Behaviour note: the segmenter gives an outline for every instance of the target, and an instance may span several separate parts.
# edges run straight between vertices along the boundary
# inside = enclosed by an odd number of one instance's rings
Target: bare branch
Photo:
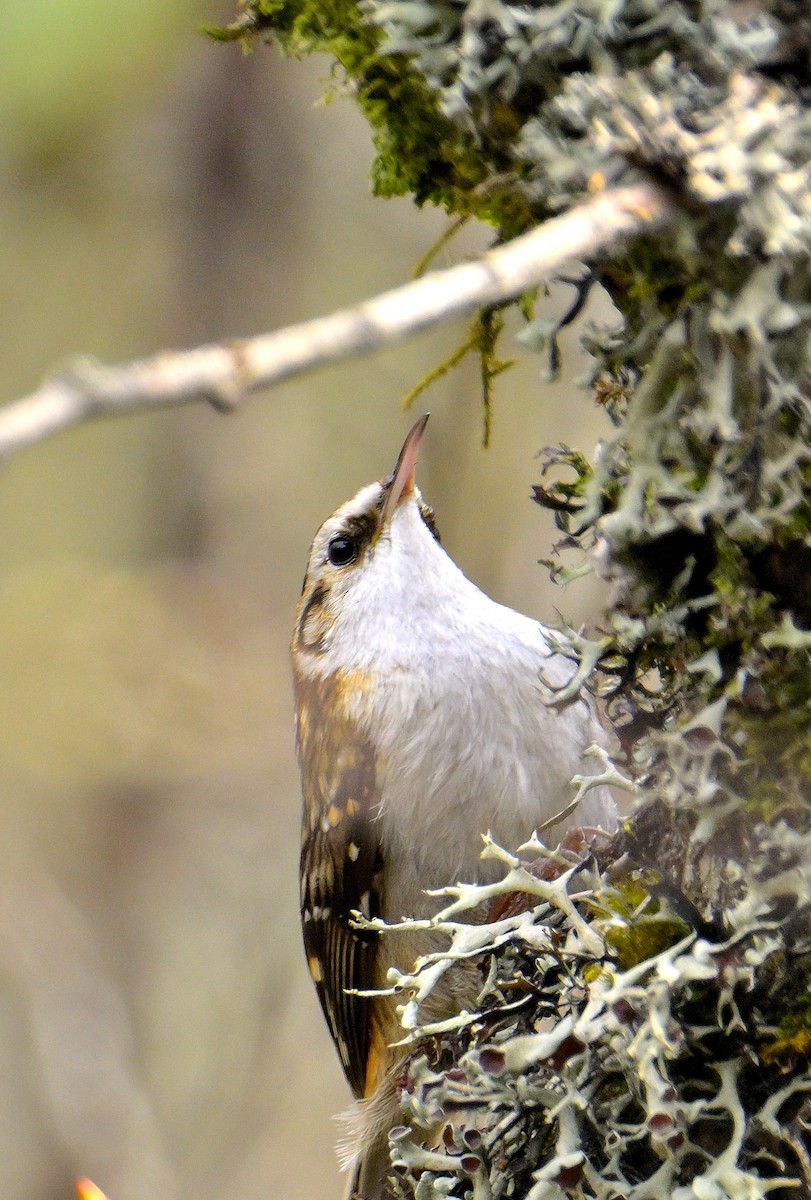
[[[38,390],[0,409],[0,460],[85,420],[173,406],[204,399],[223,409],[234,408],[248,392],[275,384],[295,375],[346,358],[364,356],[454,316],[466,315],[485,305],[508,300],[532,288],[573,259],[587,259],[640,232],[657,228],[673,218],[677,209],[662,189],[648,181],[604,193],[477,259],[423,277],[354,306],[309,321],[255,337],[178,352],[165,351],[151,357],[116,366],[106,366],[84,358],[46,380]]]

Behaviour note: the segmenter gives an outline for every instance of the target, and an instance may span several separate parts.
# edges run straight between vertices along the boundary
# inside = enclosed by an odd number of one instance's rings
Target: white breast
[[[389,917],[423,910],[422,888],[484,878],[490,868],[480,862],[481,834],[488,831],[511,850],[573,799],[572,775],[594,771],[593,760],[583,759],[584,749],[603,738],[598,724],[582,699],[559,713],[546,705],[542,679],[559,686],[575,668],[550,652],[542,625],[489,599],[464,577],[423,525],[416,504],[407,503],[395,514],[387,544],[382,541],[352,595],[354,618],[344,632],[365,631],[352,647],[336,628],[342,656],[372,679],[372,690],[358,715],[379,749],[378,776],[381,787],[380,830],[388,864],[397,863],[400,868],[388,876]],[[599,824],[609,829],[615,822],[613,802],[605,789],[595,788],[566,824]],[[544,838],[557,842],[565,826]]]

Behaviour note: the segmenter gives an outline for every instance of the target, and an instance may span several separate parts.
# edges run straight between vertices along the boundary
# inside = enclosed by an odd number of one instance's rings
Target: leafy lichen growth
[[[780,1198],[806,1194],[811,1181],[797,1116],[811,1087],[808,1076],[811,1038],[808,1008],[786,1012],[807,947],[793,913],[770,918],[748,901],[729,908],[726,927],[705,925],[679,895],[656,900],[656,912],[649,912],[651,877],[597,868],[592,858],[541,878],[491,843],[487,855],[502,858],[506,872],[500,888],[487,887],[486,895],[528,893],[534,902],[479,927],[462,923],[459,916],[481,904],[481,888],[448,888],[452,903],[435,921],[449,939],[449,948],[418,963],[413,974],[394,978],[403,998],[404,1024],[416,1046],[400,1091],[405,1124],[392,1134],[393,1195],[400,1198],[452,1196],[467,1200],[514,1195],[540,1200],[676,1197]],[[420,1025],[419,1014],[440,972],[458,970],[479,947],[481,987],[475,1009],[437,1027]]]
[[[646,330],[657,342],[648,359],[632,364],[632,387],[621,387],[615,334],[592,333],[596,379],[616,378],[616,432],[593,465],[578,467],[574,482],[567,473],[557,487],[545,483],[539,499],[557,507],[557,521],[581,551],[591,546],[602,572],[613,583],[602,686],[646,781],[643,798],[692,811],[696,820],[694,857],[706,856],[708,847],[726,845],[746,856],[755,817],[789,813],[797,829],[808,831],[807,790],[811,767],[811,647],[800,631],[809,624],[809,463],[811,435],[808,377],[810,283],[805,263],[781,260],[752,263],[732,291],[715,290],[707,300],[684,302],[678,315]],[[786,621],[796,623],[795,636],[778,636]],[[651,671],[665,686],[650,690]],[[550,470],[558,470],[555,456],[547,459]]]

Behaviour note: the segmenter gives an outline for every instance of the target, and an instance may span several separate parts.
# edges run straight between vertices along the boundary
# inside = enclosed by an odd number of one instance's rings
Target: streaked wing
[[[342,713],[339,680],[312,681],[297,680],[299,753],[304,795],[301,864],[301,910],[303,935],[309,969],[350,1086],[358,1098],[364,1094],[370,1039],[371,1000],[348,991],[374,988],[377,936],[351,927],[350,913],[357,910],[370,917],[380,915],[379,885],[382,866],[374,819],[376,801],[374,756],[368,741]]]
[[[353,864],[348,861],[350,848],[359,844],[348,830],[345,837],[316,828],[305,838],[302,850],[302,929],[308,964],[323,1010],[351,1088],[358,1098],[364,1094],[370,1038],[370,999],[350,993],[348,989],[367,990],[375,985],[376,936],[353,928],[349,923],[349,915],[354,909],[376,916],[379,907],[374,885],[375,863],[367,848]],[[350,821],[358,837],[357,820]]]

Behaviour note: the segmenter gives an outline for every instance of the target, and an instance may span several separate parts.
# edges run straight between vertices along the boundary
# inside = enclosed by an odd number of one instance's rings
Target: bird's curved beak
[[[385,483],[386,493],[381,519],[383,528],[389,523],[401,501],[413,492],[415,472],[423,436],[430,414],[424,414],[413,426],[406,437],[392,475]]]

